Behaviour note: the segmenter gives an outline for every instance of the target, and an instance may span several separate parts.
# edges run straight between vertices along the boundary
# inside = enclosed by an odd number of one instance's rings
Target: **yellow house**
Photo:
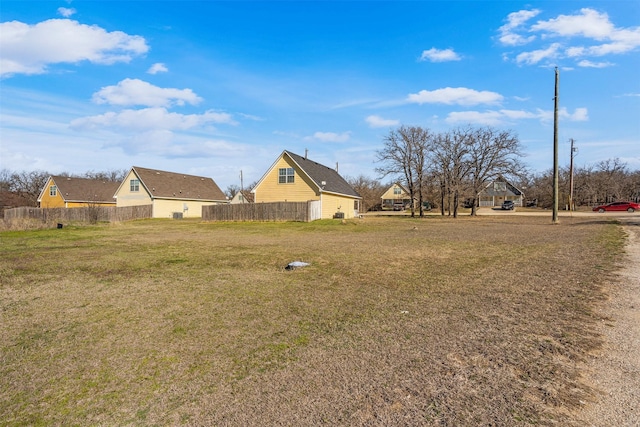
[[[202,206],[228,203],[227,198],[214,181],[210,178],[138,167],[134,166],[116,190],[115,195],[118,207],[129,206],[152,205],[152,218],[169,218],[202,217]]]
[[[92,206],[116,206],[116,201],[114,195],[119,185],[118,182],[62,176],[50,176],[43,188],[37,200],[40,208],[72,208]]]
[[[320,218],[353,218],[358,215],[361,197],[336,171],[313,161],[285,150],[258,182],[252,191],[255,203],[287,201],[291,202],[319,201]]]
[[[394,183],[381,197],[381,205],[383,209],[389,209],[400,208],[403,210],[411,206],[411,198],[408,191],[404,186],[399,183]]]

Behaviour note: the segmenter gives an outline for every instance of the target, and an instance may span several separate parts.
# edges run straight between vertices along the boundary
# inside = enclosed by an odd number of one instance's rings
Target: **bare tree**
[[[420,202],[420,213],[423,214],[421,191],[424,179],[425,169],[425,164],[427,156],[425,152],[427,148],[430,132],[419,127],[400,126],[397,130],[391,130],[384,140],[384,148],[376,152],[378,162],[383,165],[375,169],[382,177],[388,176],[401,177],[409,193],[411,201],[411,216],[415,218],[415,197],[419,194]]]
[[[358,193],[362,198],[361,209],[364,213],[380,203],[382,195],[387,187],[383,186],[379,180],[370,178],[360,174],[358,177],[345,177],[345,179]]]
[[[500,175],[509,176],[518,176],[526,173],[526,169],[519,159],[523,155],[518,137],[511,131],[500,131],[490,127],[472,129],[472,137],[467,140],[469,152],[467,156],[468,168],[468,178],[472,194],[472,208],[471,215],[476,215],[477,198],[479,193],[488,181]]]
[[[124,180],[126,176],[129,171],[126,169],[121,169],[119,170],[112,170],[93,172],[95,171],[88,171],[84,173],[81,177],[92,179],[101,180],[111,182],[120,182]]]
[[[470,139],[474,135],[470,128],[461,128],[439,135],[435,140],[433,153],[434,159],[432,164],[441,183],[440,187],[441,195],[441,214],[444,215],[445,205],[446,204],[450,216],[452,213],[455,219],[457,216],[460,198],[464,188],[470,165],[467,158],[469,154]]]
[[[11,191],[12,173],[9,169],[4,168],[0,170],[0,191]]]
[[[37,170],[35,171],[29,171],[15,172],[11,174],[11,180],[10,191],[23,197],[29,201],[30,205],[35,206],[37,205],[37,199],[41,191],[50,175],[48,172]]]
[[[241,191],[241,190],[240,186],[233,184],[230,185],[226,187],[228,188],[225,190],[225,194],[231,199],[239,192]]]

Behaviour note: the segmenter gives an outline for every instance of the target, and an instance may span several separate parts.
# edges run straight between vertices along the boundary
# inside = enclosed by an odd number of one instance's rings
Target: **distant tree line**
[[[590,206],[621,200],[640,201],[640,170],[631,171],[626,164],[617,158],[613,158],[590,165],[575,168],[573,175],[573,207]],[[551,207],[553,203],[551,190],[553,183],[553,169],[544,172],[523,177],[517,184],[524,192],[528,200],[535,200],[537,206],[547,208]],[[568,208],[571,191],[571,173],[569,167],[561,167],[559,171],[559,204],[561,208]]]
[[[383,140],[384,145],[376,154],[379,165],[375,170],[381,178],[390,177],[405,186],[411,198],[419,202],[412,206],[412,217],[417,211],[423,216],[423,201],[429,201],[430,206],[439,208],[441,215],[449,214],[456,217],[460,205],[471,208],[471,214],[475,215],[478,204],[478,193],[497,177],[502,176],[524,192],[526,205],[551,208],[553,201],[553,170],[532,174],[522,162],[522,148],[517,136],[509,130],[499,130],[489,127],[462,127],[438,134],[420,127],[401,126],[391,130]],[[631,171],[621,159],[614,158],[583,167],[573,168],[573,206],[588,206],[620,200],[640,201],[640,171]],[[380,197],[392,184],[383,184],[378,180],[360,176],[347,179],[363,198],[363,206],[366,210],[380,203]],[[571,193],[571,174],[568,166],[559,169],[559,208],[569,208],[569,197]]]
[[[490,128],[459,128],[443,133],[435,133],[423,128],[402,126],[393,130],[384,138],[384,145],[376,154],[379,166],[375,169],[380,177],[374,178],[363,175],[345,178],[362,197],[361,210],[366,211],[373,209],[381,203],[381,195],[395,182],[401,183],[418,202],[411,211],[423,215],[423,202],[427,201],[443,215],[447,214],[456,216],[460,205],[468,207],[475,213],[478,193],[500,174],[525,193],[526,203],[544,208],[552,207],[552,194],[553,173],[552,169],[539,173],[530,173],[521,162],[521,148],[517,137],[510,131],[501,131]],[[573,201],[575,207],[588,206],[620,200],[640,201],[640,170],[631,170],[618,157],[573,169]],[[0,170],[0,208],[11,206],[37,206],[37,198],[51,173],[44,171],[12,171],[7,168]],[[121,182],[129,170],[111,170],[107,171],[88,171],[82,174],[62,173],[56,175]],[[571,190],[571,174],[568,166],[559,169],[559,191],[560,209],[568,207]],[[231,184],[225,192],[231,198],[241,189]],[[244,190],[251,190],[257,182],[245,186]]]
[[[467,200],[472,209],[471,214],[476,215],[477,196],[486,183],[499,176],[510,177],[512,180],[526,174],[526,169],[520,159],[522,157],[521,146],[517,136],[511,130],[503,131],[488,127],[460,127],[446,132],[436,133],[421,127],[401,126],[396,129],[392,129],[383,141],[383,148],[377,151],[377,162],[381,165],[375,169],[382,176],[397,176],[406,187],[412,200],[416,200],[420,216],[424,216],[423,205],[426,196],[436,200],[443,216],[446,210],[455,217],[462,202]],[[416,205],[412,203],[410,215],[415,216]]]

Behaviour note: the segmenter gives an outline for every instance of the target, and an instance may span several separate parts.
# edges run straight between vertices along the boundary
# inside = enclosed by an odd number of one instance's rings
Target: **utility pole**
[[[573,179],[574,171],[574,153],[576,153],[578,149],[574,147],[574,140],[572,137],[570,140],[571,144],[570,165],[570,186],[569,205],[569,209],[570,211],[574,211],[573,197],[574,189],[574,183]]]
[[[556,66],[555,71],[554,115],[554,149],[553,172],[553,205],[552,224],[558,224],[558,195],[559,191],[558,176],[559,175],[558,168],[558,116],[559,94],[559,72]]]

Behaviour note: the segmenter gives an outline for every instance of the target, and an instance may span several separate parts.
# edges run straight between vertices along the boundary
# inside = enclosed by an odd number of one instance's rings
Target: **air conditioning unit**
[[[173,219],[183,219],[183,213],[181,212],[173,212]]]

